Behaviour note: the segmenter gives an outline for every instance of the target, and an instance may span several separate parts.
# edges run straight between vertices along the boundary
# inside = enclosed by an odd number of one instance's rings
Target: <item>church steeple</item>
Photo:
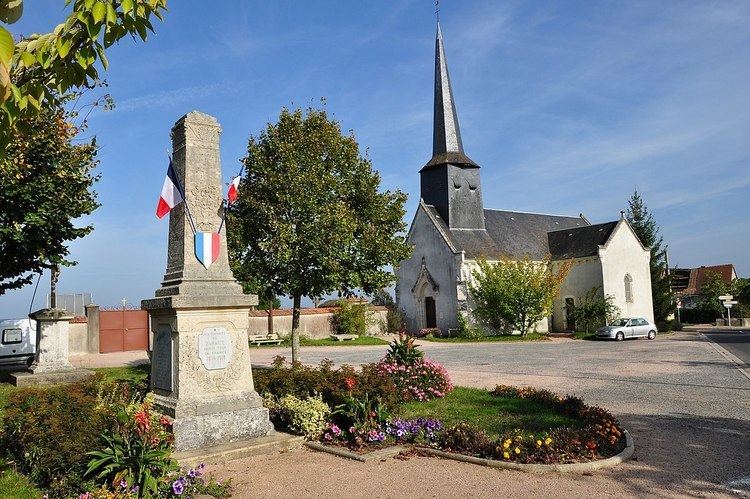
[[[483,205],[479,173],[479,166],[464,153],[457,114],[446,60],[442,33],[438,21],[435,50],[434,114],[433,133],[433,154],[431,159],[420,171],[421,197],[427,205],[433,205],[450,229],[485,229]]]
[[[464,152],[457,113],[455,105],[445,53],[443,38],[439,22],[437,28],[435,47],[434,115],[433,134],[433,156],[425,167],[446,163],[469,166],[478,167]]]

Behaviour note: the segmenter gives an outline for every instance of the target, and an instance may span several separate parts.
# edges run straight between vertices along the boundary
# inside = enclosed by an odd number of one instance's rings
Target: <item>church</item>
[[[406,240],[414,249],[412,255],[397,268],[396,301],[405,316],[407,330],[412,333],[424,328],[439,328],[444,334],[458,327],[458,314],[464,315],[470,323],[476,323],[471,314],[472,302],[468,287],[479,258],[491,262],[529,258],[538,262],[549,255],[553,262],[571,261],[572,266],[554,301],[552,315],[537,325],[537,332],[576,330],[573,308],[593,287],[612,298],[622,317],[639,317],[653,320],[653,312],[649,264],[650,252],[640,241],[622,213],[617,220],[593,225],[584,215],[568,216],[484,208],[479,165],[469,158],[464,151],[447,65],[442,34],[438,23],[436,39],[435,62],[433,140],[433,156],[420,170],[420,201]]]

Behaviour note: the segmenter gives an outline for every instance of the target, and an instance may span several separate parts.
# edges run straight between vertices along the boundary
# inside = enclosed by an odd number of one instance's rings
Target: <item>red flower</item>
[[[356,379],[355,379],[351,377],[347,377],[346,379],[345,377],[345,386],[346,384],[348,390],[352,390],[356,384]]]
[[[149,416],[146,411],[140,410],[135,413],[134,418],[136,425],[137,430],[140,434],[144,433],[148,431],[150,427],[150,420]]]
[[[172,426],[172,423],[170,419],[165,416],[161,416],[159,420],[159,422],[163,427],[168,428]]]

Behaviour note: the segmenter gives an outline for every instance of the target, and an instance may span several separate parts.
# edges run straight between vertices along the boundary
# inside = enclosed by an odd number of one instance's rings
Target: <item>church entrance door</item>
[[[566,298],[565,301],[566,323],[566,330],[575,332],[576,328],[575,319],[575,305],[574,298]]]
[[[437,328],[436,317],[436,306],[434,298],[430,296],[426,297],[424,301],[425,307],[425,323],[426,328]]]

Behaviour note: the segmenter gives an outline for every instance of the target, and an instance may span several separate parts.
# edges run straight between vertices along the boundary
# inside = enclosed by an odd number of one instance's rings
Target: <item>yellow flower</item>
[[[548,437],[545,439],[545,443],[548,447],[551,444],[552,440],[550,437]]]
[[[503,444],[503,448],[506,449],[508,449],[510,445],[511,444],[507,441],[506,440]]]
[[[509,459],[510,458],[510,454],[506,451],[507,452],[503,452],[503,456],[505,459]]]
[[[512,439],[508,438],[510,439],[505,439],[507,440],[503,441],[509,445],[512,443]]]
[[[516,454],[520,454],[521,450],[517,447],[514,450],[514,451]]]
[[[541,446],[542,445],[542,441],[540,440],[536,440],[536,444],[537,446]]]

